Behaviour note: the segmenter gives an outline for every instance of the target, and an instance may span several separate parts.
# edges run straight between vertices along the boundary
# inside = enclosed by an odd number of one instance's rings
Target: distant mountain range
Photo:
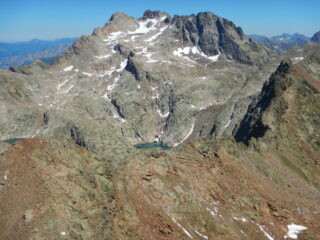
[[[273,50],[279,54],[283,54],[285,52],[289,49],[295,46],[303,46],[311,42],[318,43],[320,42],[320,31],[319,31],[311,38],[308,37],[302,34],[295,33],[293,34],[284,33],[284,34],[278,36],[268,37],[254,34],[248,36],[257,42],[262,44],[268,48]]]
[[[0,68],[6,68],[10,66],[17,65],[25,65],[31,63],[37,59],[41,59],[46,62],[50,62],[53,58],[57,56],[70,47],[77,38],[63,38],[50,41],[44,40],[34,39],[30,41],[26,42],[1,43],[0,44]]]

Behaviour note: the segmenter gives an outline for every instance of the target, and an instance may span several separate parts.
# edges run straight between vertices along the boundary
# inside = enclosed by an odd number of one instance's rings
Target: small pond
[[[147,143],[145,144],[140,144],[134,145],[135,148],[140,149],[147,149],[156,148],[160,148],[164,150],[169,150],[171,147],[170,146],[158,143]]]
[[[2,142],[10,144],[13,144],[22,139],[23,138],[14,138],[10,139],[7,139],[2,141]]]

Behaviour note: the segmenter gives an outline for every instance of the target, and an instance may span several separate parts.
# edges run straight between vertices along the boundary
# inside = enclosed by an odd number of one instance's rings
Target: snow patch
[[[173,51],[173,53],[174,55],[185,59],[192,62],[196,63],[195,61],[186,56],[184,56],[190,54],[191,51],[194,54],[197,52],[194,50],[198,48],[194,47],[185,47],[183,48],[178,48],[178,49]]]
[[[294,63],[297,63],[303,60],[305,58],[303,57],[296,57],[293,59]]]
[[[169,110],[167,113],[162,114],[160,109],[157,109],[157,111],[160,117],[165,118],[169,116],[170,114]]]
[[[210,215],[214,217],[215,216],[218,214],[218,208],[215,207],[213,212],[210,208],[206,207],[208,208],[206,209],[210,214]]]
[[[152,59],[152,56],[156,53],[148,52],[148,48],[144,47],[140,52],[136,53],[138,55],[142,55],[147,58],[147,62],[152,62],[150,63],[154,62],[158,62],[159,60]]]
[[[201,55],[202,56],[214,62],[218,61],[219,58],[221,54],[220,53],[216,55],[212,56],[205,55],[203,52]]]
[[[158,33],[157,33],[148,39],[144,41],[148,42],[151,42],[158,38],[168,27],[169,26],[164,26],[166,27],[161,28]]]
[[[181,57],[191,62],[195,63],[197,62],[191,59],[187,56],[183,56]],[[193,67],[195,66],[191,65],[189,66]]]
[[[121,77],[117,77],[116,79],[115,77],[113,84],[107,86],[107,90],[110,91],[112,91],[116,85],[120,78]]]
[[[153,30],[156,30],[155,25],[155,24],[159,22],[157,19],[150,19],[152,20],[144,21],[139,21],[139,25],[137,29],[135,31],[129,32],[127,33],[132,34],[145,34]],[[151,24],[151,27],[148,28],[147,25],[150,24]]]
[[[293,224],[293,223],[289,225],[287,225],[288,231],[287,235],[283,237],[286,239],[287,238],[295,239],[298,239],[298,234],[302,231],[306,230],[307,228],[307,227],[299,225]]]
[[[159,136],[155,136],[154,141],[155,143],[159,143],[160,141],[160,137]]]
[[[113,72],[117,71],[116,70],[116,67],[113,67],[109,70],[104,72],[104,73],[98,76],[102,77],[107,76],[111,76]]]
[[[265,231],[262,225],[256,224],[260,227],[259,228],[264,234],[268,239],[269,240],[274,240],[274,238],[269,234]]]
[[[36,132],[36,133],[32,135],[32,139],[33,138],[37,135],[38,135],[41,129],[40,127]]]
[[[81,73],[86,76],[91,77],[95,74],[92,73],[84,72]]]
[[[156,136],[155,135],[154,142],[159,143],[160,143],[160,141],[164,133],[164,130],[162,130],[161,133]]]
[[[231,119],[229,119],[228,123],[224,125],[224,128],[227,128],[230,124],[231,123]]]
[[[233,217],[233,219],[239,221],[243,222],[247,222],[248,220],[245,218],[241,218]]]
[[[159,62],[159,60],[151,59],[146,61],[148,63],[154,63]]]
[[[114,45],[120,36],[124,34],[125,33],[123,33],[120,31],[116,32],[114,32],[110,33],[108,37],[102,41],[106,42],[109,45]]]
[[[108,55],[99,56],[95,56],[96,58],[101,59],[105,59],[110,57],[112,55],[110,54],[106,54]]]
[[[138,36],[132,36],[131,39],[131,41],[135,41],[135,38]]]
[[[160,23],[166,19],[166,16],[163,17],[159,19],[149,19],[146,21],[142,21],[144,20],[139,21],[139,25],[135,31],[129,32],[127,33],[130,34],[145,34],[149,32],[157,29],[157,27],[160,27]],[[160,30],[161,34],[165,29],[161,28]],[[151,25],[150,27],[146,27],[149,25]],[[154,40],[153,38],[152,40],[148,40],[150,41]],[[157,38],[159,36],[158,34]],[[154,38],[154,37],[155,36],[151,37]]]
[[[69,66],[67,67],[66,67],[62,70],[66,72],[73,70],[71,69],[73,69],[73,66]]]
[[[193,123],[188,133],[183,140],[178,143],[173,144],[174,147],[177,146],[182,143],[189,138],[189,137],[192,133],[193,132],[195,123]]]
[[[172,217],[172,221],[173,219],[174,223],[178,224],[176,225],[179,226],[183,231],[189,238],[193,239],[192,235],[180,224],[176,221],[176,219]]]
[[[104,73],[98,76],[102,77],[107,76],[111,76],[114,72],[118,72],[118,73],[122,72],[125,68],[127,64],[128,60],[129,59],[126,59],[122,61],[118,67],[119,68],[113,67],[109,70],[104,72]]]
[[[191,51],[194,54],[198,53],[197,52],[197,47],[186,47],[182,48],[178,48],[178,49],[173,51],[173,53],[174,55],[179,57],[183,57],[182,53],[183,54],[188,55]]]
[[[195,233],[199,235],[201,237],[208,240],[208,236],[205,235],[200,233],[201,232],[195,231]]]
[[[57,90],[60,90],[62,86],[63,86],[69,81],[71,80],[69,78],[67,79],[60,84],[59,85],[58,83]]]
[[[173,54],[176,56],[181,57],[192,61],[194,61],[189,58],[183,55],[189,55],[190,53],[195,54],[197,54],[214,62],[216,62],[220,56],[220,51],[219,54],[213,56],[209,56],[204,53],[195,46],[192,47],[188,46],[189,47],[179,48],[173,51]]]
[[[121,62],[119,68],[115,71],[119,72],[122,72],[125,68],[127,64],[128,60],[129,59],[125,59],[125,60]]]
[[[159,99],[159,95],[160,97],[159,93],[156,93],[157,94],[152,96],[153,101],[155,99]]]
[[[118,113],[114,113],[113,116],[114,119],[118,119],[118,120],[122,122],[120,123],[125,123],[126,121],[124,118],[120,117]]]
[[[111,100],[108,96],[108,90],[102,97],[111,102]]]
[[[68,93],[74,86],[73,84],[67,88],[64,92],[64,93]]]

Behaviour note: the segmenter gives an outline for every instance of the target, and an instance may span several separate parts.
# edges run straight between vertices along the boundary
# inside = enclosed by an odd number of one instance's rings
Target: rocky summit
[[[320,31],[319,31],[313,35],[311,39],[311,41],[313,41],[315,43],[319,43],[320,41]]]
[[[164,12],[147,10],[138,20],[123,13],[114,13],[102,28],[95,28],[91,36],[82,36],[50,65],[37,61],[29,65],[12,67],[8,70],[0,70],[0,138],[0,239],[228,239],[297,239],[318,240],[320,232],[320,45],[316,43],[293,48],[280,57],[248,37],[233,22],[209,12],[186,16],[171,16]]]

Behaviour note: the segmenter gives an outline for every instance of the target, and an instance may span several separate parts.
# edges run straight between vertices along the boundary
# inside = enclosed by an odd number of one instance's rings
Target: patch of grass
[[[277,155],[280,157],[282,163],[286,166],[292,170],[304,179],[309,183],[310,183],[308,176],[301,170],[303,169],[301,169],[293,163],[287,158],[284,156],[280,154]]]

